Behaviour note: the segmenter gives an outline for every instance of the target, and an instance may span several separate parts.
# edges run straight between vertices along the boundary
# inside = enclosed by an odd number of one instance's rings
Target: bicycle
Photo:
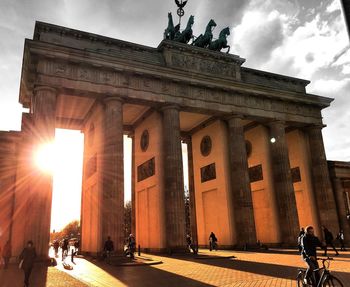
[[[330,261],[335,259],[328,257],[326,258],[320,258],[317,260],[322,260],[322,267],[314,270],[313,272],[318,272],[323,270],[320,277],[319,281],[316,286],[313,278],[306,278],[308,282],[309,283],[305,283],[304,281],[306,270],[307,269],[298,269],[297,284],[298,287],[308,286],[325,287],[342,287],[344,286],[341,282],[340,280],[330,273],[329,269]]]

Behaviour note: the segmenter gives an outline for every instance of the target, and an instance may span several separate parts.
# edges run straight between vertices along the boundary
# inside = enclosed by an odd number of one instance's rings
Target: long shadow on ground
[[[192,287],[196,286],[201,287],[210,287],[214,286],[179,275],[155,268],[151,266],[141,266],[125,267],[109,265],[99,262],[91,262],[111,275],[128,286],[136,286],[149,287],[158,286],[177,287],[181,286]]]

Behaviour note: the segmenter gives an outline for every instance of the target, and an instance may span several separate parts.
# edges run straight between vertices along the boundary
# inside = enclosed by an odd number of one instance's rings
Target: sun
[[[47,142],[49,143],[42,144],[38,146],[34,154],[34,160],[35,164],[42,172],[46,173],[53,174],[56,163],[57,152],[56,151],[56,146],[55,142]]]

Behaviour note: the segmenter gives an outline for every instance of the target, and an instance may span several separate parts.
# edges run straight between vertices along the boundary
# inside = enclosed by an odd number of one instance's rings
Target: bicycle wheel
[[[306,271],[299,271],[298,275],[297,276],[297,287],[301,287],[305,286],[304,282],[305,272]]]
[[[330,275],[326,277],[323,282],[322,287],[341,287],[345,286],[341,283],[341,281],[335,277],[331,275]]]

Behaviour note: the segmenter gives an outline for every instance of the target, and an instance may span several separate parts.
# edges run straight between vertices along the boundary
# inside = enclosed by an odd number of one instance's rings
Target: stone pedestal
[[[295,244],[295,239],[299,231],[299,225],[298,216],[294,191],[292,182],[290,165],[286,140],[285,135],[285,126],[283,122],[277,121],[270,123],[270,136],[275,139],[275,143],[271,143],[271,149],[272,167],[274,182],[274,188],[277,204],[279,223],[279,227],[281,231],[281,242],[287,244]]]
[[[38,167],[34,167],[37,171],[31,180],[31,200],[30,208],[31,210],[31,217],[26,227],[27,229],[26,233],[27,237],[26,240],[33,240],[38,256],[44,258],[48,257],[48,252],[50,236],[51,213],[52,199],[52,174],[48,171],[41,171]],[[40,148],[42,145],[51,144],[54,142],[55,136],[55,126],[56,104],[57,93],[55,89],[45,86],[41,86],[34,89],[33,109],[34,129],[33,134],[35,138],[34,149]]]
[[[231,178],[231,189],[233,204],[233,208],[235,216],[235,229],[237,241],[237,246],[243,246],[246,244],[252,245],[257,243],[255,226],[253,205],[248,170],[247,153],[246,149],[243,126],[239,117],[233,117],[228,120],[229,142],[229,150]]]
[[[123,105],[121,100],[116,97],[109,97],[105,99],[104,122],[104,144],[103,155],[102,176],[103,180],[102,201],[102,241],[104,242],[109,235],[114,242],[114,248],[118,253],[122,253],[124,248],[124,176],[123,153]]]
[[[339,229],[338,220],[336,209],[335,201],[332,190],[327,163],[324,147],[322,135],[322,126],[314,126],[306,129],[306,133],[308,134],[310,151],[311,166],[313,187],[314,192],[318,209],[319,216],[321,225],[323,225],[332,231],[336,233]]]
[[[182,160],[182,155],[180,129],[179,112],[176,106],[167,106],[162,108],[163,114],[163,138],[164,160],[164,179],[165,201],[166,234],[166,247],[172,251],[185,250],[185,220],[184,197],[183,169]]]

